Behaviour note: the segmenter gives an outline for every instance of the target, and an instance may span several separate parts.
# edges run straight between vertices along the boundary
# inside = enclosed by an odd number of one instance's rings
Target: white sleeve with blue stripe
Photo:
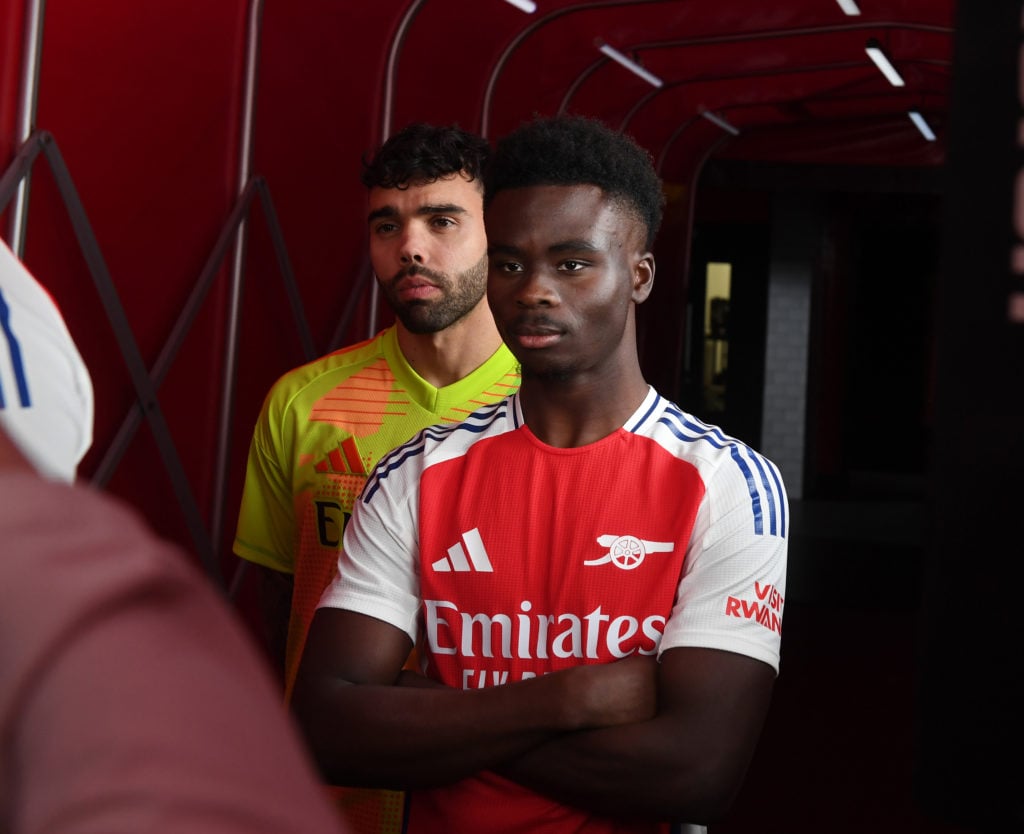
[[[65,481],[74,481],[78,465],[92,442],[94,405],[91,379],[58,308],[46,291],[25,268],[4,243],[0,240],[0,425],[39,472],[48,477]]]
[[[782,616],[785,598],[789,515],[788,501],[780,474],[773,463],[744,444],[680,411],[663,416],[661,429],[688,447],[686,457],[695,463],[706,487],[692,532],[675,605],[664,632],[660,650],[683,646],[721,649],[751,656],[779,669]]]

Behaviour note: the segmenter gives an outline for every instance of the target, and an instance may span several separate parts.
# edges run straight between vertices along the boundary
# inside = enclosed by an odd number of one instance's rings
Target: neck
[[[476,307],[460,320],[442,331],[428,334],[415,334],[410,332],[400,322],[396,322],[398,344],[410,366],[425,380],[436,387],[441,388],[458,381],[474,371],[490,358],[502,343],[486,300],[482,299]]]
[[[524,376],[520,387],[520,401],[525,422],[537,438],[551,446],[559,448],[575,448],[599,441],[619,429],[641,404],[649,391],[649,387],[637,365],[609,380],[608,374],[587,379],[553,380]]]

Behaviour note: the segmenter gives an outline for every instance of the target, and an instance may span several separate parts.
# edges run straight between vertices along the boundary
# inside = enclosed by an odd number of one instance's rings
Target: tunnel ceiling
[[[952,58],[953,0],[857,0],[860,14],[847,15],[836,0],[612,0],[608,2],[537,0],[534,13],[526,13],[505,0],[419,0],[394,11],[383,101],[383,131],[415,118],[447,117],[496,138],[535,113],[569,112],[596,116],[632,134],[652,152],[666,181],[683,180],[706,158],[850,165],[936,165],[943,161]],[[905,82],[894,87],[870,59],[865,48],[870,40],[880,45]],[[637,63],[661,82],[656,87],[599,50],[606,44]],[[936,134],[936,141],[926,141],[907,114],[917,110]]]

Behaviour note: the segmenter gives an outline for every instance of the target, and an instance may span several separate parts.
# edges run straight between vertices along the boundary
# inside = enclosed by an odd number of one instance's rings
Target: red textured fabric
[[[46,831],[66,834],[188,831],[192,834],[257,834],[282,831],[339,834],[343,829],[319,786],[268,673],[226,605],[179,551],[155,538],[133,513],[95,491],[50,483],[30,474],[1,474],[0,479],[0,590],[0,729],[4,741],[0,761],[0,829],[15,834]]]

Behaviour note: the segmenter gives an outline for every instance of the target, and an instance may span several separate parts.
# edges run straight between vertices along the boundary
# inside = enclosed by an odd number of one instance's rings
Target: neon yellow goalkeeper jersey
[[[418,430],[441,422],[458,422],[482,406],[498,401],[519,388],[518,362],[504,345],[470,375],[444,388],[434,388],[412,369],[400,351],[394,325],[367,341],[337,351],[284,374],[273,386],[264,402],[251,442],[234,550],[239,557],[294,576],[294,593],[289,627],[285,674],[286,690],[290,693],[307,633],[320,597],[336,568],[343,530],[368,473],[385,453],[411,438]]]
[[[272,387],[263,404],[251,442],[234,550],[239,557],[295,576],[285,664],[285,697],[289,700],[308,630],[321,595],[335,573],[343,531],[358,493],[380,457],[425,427],[444,422],[458,422],[481,406],[495,402],[519,388],[519,364],[504,345],[470,375],[442,389],[434,388],[412,369],[399,349],[394,325],[372,339],[337,351],[284,374]],[[354,834],[399,834],[404,803],[402,792],[336,787],[328,791]]]

